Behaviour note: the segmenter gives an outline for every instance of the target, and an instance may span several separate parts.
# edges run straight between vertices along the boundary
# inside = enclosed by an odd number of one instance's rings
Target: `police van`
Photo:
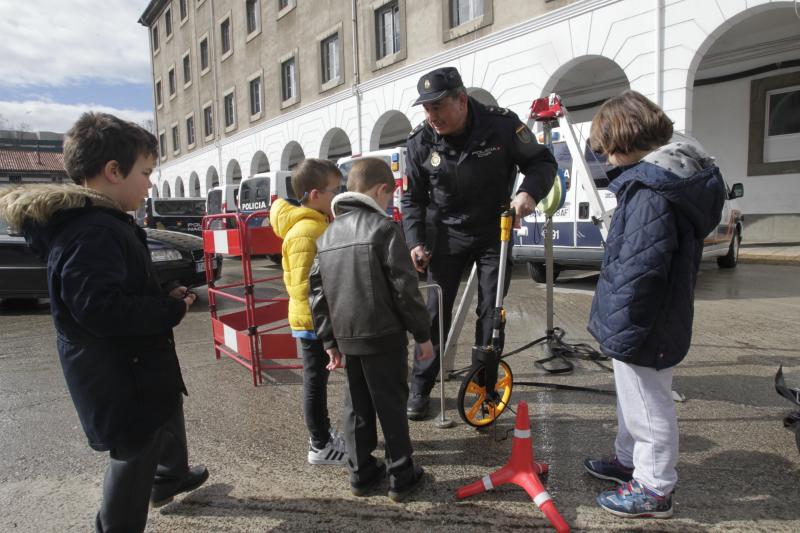
[[[137,210],[135,216],[137,222],[143,227],[154,229],[167,230],[200,235],[202,230],[202,219],[206,212],[206,202],[201,198],[152,198],[148,197]]]
[[[344,184],[346,184],[349,171],[357,160],[366,157],[372,157],[380,159],[386,162],[389,166],[393,174],[395,182],[395,188],[392,200],[387,211],[392,215],[394,219],[399,221],[402,217],[400,200],[407,180],[406,175],[406,147],[396,147],[392,148],[357,154],[341,158],[337,161],[337,165],[342,173],[344,180]]]
[[[603,240],[598,226],[593,222],[590,207],[595,200],[591,186],[586,180],[593,180],[606,212],[611,212],[616,206],[616,196],[607,190],[609,180],[615,178],[619,171],[607,162],[605,157],[585,147],[584,154],[591,176],[584,176],[573,163],[571,153],[556,127],[553,132],[552,151],[557,162],[559,175],[564,175],[567,190],[564,205],[553,215],[553,231],[554,281],[562,270],[576,269],[587,270],[597,270],[601,268],[604,252]],[[736,202],[743,193],[742,184],[738,183],[731,188],[726,187],[726,198],[720,223],[705,239],[703,259],[716,258],[719,268],[731,268],[736,267],[743,230],[743,216]],[[520,229],[516,230],[512,254],[516,262],[526,262],[530,276],[539,283],[545,283],[544,224],[546,215],[537,209],[521,222]],[[677,133],[673,140],[686,139],[696,141]]]
[[[239,185],[238,197],[239,203],[239,213],[244,217],[257,211],[268,211],[274,201],[278,198],[285,198],[296,199],[291,183],[291,172],[285,171],[273,171],[271,172],[258,173],[242,180]],[[260,237],[280,242],[271,229],[268,216],[255,216],[248,219],[248,226],[268,228],[267,234]],[[267,254],[271,260],[279,264],[282,256],[278,253]]]

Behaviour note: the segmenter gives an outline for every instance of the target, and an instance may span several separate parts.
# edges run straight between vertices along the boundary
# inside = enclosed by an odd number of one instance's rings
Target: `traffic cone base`
[[[569,532],[570,528],[556,508],[549,493],[545,490],[538,476],[548,472],[549,468],[547,464],[535,461],[532,443],[528,407],[526,401],[519,401],[510,460],[503,467],[477,481],[457,489],[455,495],[458,500],[484,492],[508,483],[514,484],[524,489],[559,533]]]

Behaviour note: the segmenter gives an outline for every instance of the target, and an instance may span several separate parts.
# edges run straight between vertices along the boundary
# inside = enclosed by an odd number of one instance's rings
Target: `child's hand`
[[[434,357],[434,349],[431,340],[418,344],[419,350],[416,357],[417,360],[420,361],[431,359]]]
[[[341,366],[342,355],[337,348],[330,348],[325,350],[329,357],[329,363],[325,366],[330,372]]]

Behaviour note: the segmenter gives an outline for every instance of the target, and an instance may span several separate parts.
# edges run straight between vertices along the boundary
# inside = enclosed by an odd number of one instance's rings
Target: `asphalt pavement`
[[[624,520],[598,509],[594,496],[611,485],[586,475],[581,464],[585,457],[611,452],[616,426],[614,395],[526,386],[515,386],[511,402],[528,401],[536,459],[550,464],[547,491],[574,531],[800,531],[800,458],[793,434],[782,427],[782,418],[793,406],[774,392],[774,374],[782,363],[788,386],[800,387],[800,262],[770,265],[747,263],[745,247],[738,268],[720,271],[713,262],[703,265],[698,279],[693,344],[687,359],[675,369],[674,389],[686,399],[678,404],[681,450],[674,516],[671,520]],[[385,494],[385,484],[370,498],[351,496],[345,471],[342,467],[311,466],[306,463],[307,435],[302,418],[302,374],[298,371],[269,371],[264,386],[254,387],[246,370],[228,358],[214,359],[206,294],[176,330],[177,347],[190,395],[185,404],[191,462],[207,464],[212,476],[205,486],[149,514],[148,532],[237,531],[435,531],[454,532],[547,530],[549,524],[525,492],[508,486],[456,502],[454,490],[503,466],[510,454],[514,414],[504,415],[493,429],[479,432],[462,423],[455,409],[459,380],[446,381],[447,416],[457,423],[450,429],[438,429],[433,420],[440,415],[437,401],[430,420],[410,423],[416,461],[428,471],[427,483],[406,503],[394,504]],[[0,527],[0,531],[90,531],[100,499],[106,456],[89,450],[63,380],[55,350],[55,338],[47,303],[0,302]],[[507,309],[507,351],[543,334],[545,322],[545,287],[530,280],[524,268],[515,268]],[[597,274],[565,271],[555,285],[555,324],[565,330],[567,343],[592,342],[585,328]],[[591,361],[576,360],[572,375],[547,376],[532,363],[543,355],[536,349],[509,357],[515,379],[614,390],[611,373]],[[335,371],[329,385],[329,403],[335,423],[341,411],[345,381],[342,371]],[[467,365],[473,330],[469,323],[459,339],[456,366]],[[267,260],[260,260],[256,275],[279,273]],[[241,263],[226,259],[226,277],[234,276]],[[279,294],[280,287],[267,288],[261,294]]]

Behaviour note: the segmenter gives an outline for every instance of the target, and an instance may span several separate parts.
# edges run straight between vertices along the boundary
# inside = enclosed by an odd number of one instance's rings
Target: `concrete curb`
[[[800,265],[800,257],[796,256],[785,255],[764,253],[753,253],[743,254],[740,250],[740,254],[738,260],[741,263],[755,263],[764,264],[787,265]]]

